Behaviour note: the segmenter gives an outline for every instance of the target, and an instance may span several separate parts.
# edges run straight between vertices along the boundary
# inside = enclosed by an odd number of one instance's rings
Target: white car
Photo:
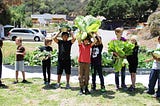
[[[40,34],[31,29],[25,28],[14,28],[10,30],[8,34],[8,36],[9,36],[11,40],[16,41],[14,40],[18,37],[21,37],[22,39],[27,40],[41,41],[45,38],[43,34]]]
[[[38,28],[29,28],[31,29],[38,33],[39,34],[41,34],[46,37],[47,33],[46,30],[41,30]]]

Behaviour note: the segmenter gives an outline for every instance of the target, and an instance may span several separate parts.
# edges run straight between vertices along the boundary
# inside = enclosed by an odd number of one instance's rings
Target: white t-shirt
[[[160,69],[160,61],[158,61],[154,60],[152,65],[152,69]],[[160,44],[157,44],[157,49],[160,49]]]

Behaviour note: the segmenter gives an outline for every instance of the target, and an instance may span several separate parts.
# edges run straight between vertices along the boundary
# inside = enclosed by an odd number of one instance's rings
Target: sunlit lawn
[[[43,85],[43,80],[39,78],[33,78],[31,79],[27,79],[30,83],[23,84],[25,83],[11,84],[15,80],[13,79],[3,79],[3,82],[9,87],[7,88],[0,88],[0,102],[1,106],[159,106],[160,104],[160,99],[156,99],[151,97],[153,96],[143,93],[146,88],[141,84],[140,83],[136,84],[137,88],[135,92],[124,91],[124,90],[117,91],[114,89],[114,85],[107,85],[106,87],[107,91],[102,93],[99,89],[100,88],[99,84],[96,91],[89,95],[78,95],[79,87],[78,88],[78,83],[71,83],[71,89],[65,89],[65,83],[62,83],[62,88],[56,89],[54,89],[55,81],[52,81],[51,85],[47,86]]]

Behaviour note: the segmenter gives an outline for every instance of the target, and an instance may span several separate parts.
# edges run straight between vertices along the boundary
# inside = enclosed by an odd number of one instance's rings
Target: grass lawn
[[[16,51],[16,47],[17,47],[14,41],[6,41],[2,42],[4,43],[2,48],[3,56],[4,58],[10,56],[11,55],[15,55]],[[22,43],[25,48],[27,53],[30,52],[31,52],[37,49],[37,47],[42,46],[45,44],[42,42],[36,42],[32,41],[34,42],[29,42],[23,41],[23,43]],[[55,49],[57,48],[57,43],[56,45],[54,41],[51,46],[54,50]]]
[[[151,97],[153,96],[143,93],[146,88],[141,84],[139,83],[136,84],[137,88],[135,92],[130,92],[121,90],[117,91],[114,89],[114,85],[107,85],[106,87],[107,91],[102,93],[99,88],[100,88],[99,84],[97,87],[97,91],[96,91],[89,95],[78,95],[79,87],[78,88],[78,83],[71,83],[71,89],[65,89],[65,83],[62,83],[62,88],[54,89],[55,81],[52,81],[51,85],[46,87],[43,83],[43,79],[39,78],[35,78],[27,79],[30,83],[23,83],[13,84],[11,83],[15,80],[13,79],[7,79],[9,78],[1,80],[7,85],[7,88],[0,88],[0,102],[1,106],[160,106],[160,99],[156,99]]]

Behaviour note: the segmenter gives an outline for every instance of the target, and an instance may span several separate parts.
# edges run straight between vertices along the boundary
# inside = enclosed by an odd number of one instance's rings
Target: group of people
[[[104,82],[104,78],[102,72],[102,58],[101,54],[103,49],[102,38],[96,33],[92,33],[92,35],[87,34],[89,35],[84,39],[82,40],[77,38],[78,42],[79,49],[78,64],[78,75],[80,91],[79,90],[79,95],[85,94],[89,94],[91,93],[88,87],[89,83],[89,79],[90,69],[92,70],[92,81],[91,90],[94,91],[96,90],[96,76],[98,72],[98,74],[100,79],[100,83],[101,91],[104,92],[106,91]],[[58,34],[57,34],[52,38],[46,38],[44,42],[44,46],[43,46],[39,48],[42,53],[44,50],[48,52],[52,52],[52,46],[51,48],[52,40],[58,44],[58,55],[57,76],[57,83],[54,88],[59,88],[61,87],[61,83],[60,83],[63,70],[65,70],[66,78],[66,88],[69,90],[70,86],[71,64],[71,55],[70,57],[71,48],[72,44],[76,41],[74,34],[72,31],[65,32],[61,32],[61,29]],[[116,90],[120,90],[119,77],[119,72],[121,72],[121,86],[124,90],[135,91],[136,73],[137,68],[138,64],[138,51],[139,47],[138,45],[136,36],[132,36],[129,40],[133,43],[135,45],[133,51],[132,55],[121,57],[120,56],[117,52],[113,52],[113,58],[113,59],[117,59],[115,57],[126,58],[129,64],[129,71],[131,74],[131,82],[132,82],[131,86],[127,88],[126,84],[125,83],[125,70],[126,66],[124,65],[120,71],[116,72],[115,73],[115,80]],[[149,88],[146,92],[149,94],[155,94],[155,97],[160,97],[160,73],[159,75],[160,69],[160,59],[153,56],[153,58],[151,59],[147,59],[146,62],[153,60],[154,60],[152,70],[149,79]],[[21,81],[26,84],[27,80],[25,79],[24,64],[24,57],[26,52],[24,46],[22,46],[22,38],[17,37],[15,41],[16,45],[17,45],[16,58],[15,68],[16,72],[16,79],[14,83],[18,83],[18,71],[22,71],[23,80]],[[44,84],[48,85],[50,84],[51,74],[51,56],[49,55],[42,60],[42,68],[44,80]],[[122,38],[123,28],[116,28],[115,31],[116,36],[116,40],[124,41],[124,42],[128,40],[129,39],[127,39],[123,37]],[[2,64],[2,53],[0,48],[0,77],[1,80]],[[154,89],[157,79],[158,81],[158,89],[156,93],[156,95]],[[158,39],[158,44],[157,48],[160,48],[160,36]],[[0,40],[0,47],[1,49],[4,41]],[[4,86],[4,83],[3,85],[0,79],[0,85],[0,86]],[[58,39],[59,36],[61,36],[61,39]],[[69,39],[69,36],[71,36],[71,39]]]

